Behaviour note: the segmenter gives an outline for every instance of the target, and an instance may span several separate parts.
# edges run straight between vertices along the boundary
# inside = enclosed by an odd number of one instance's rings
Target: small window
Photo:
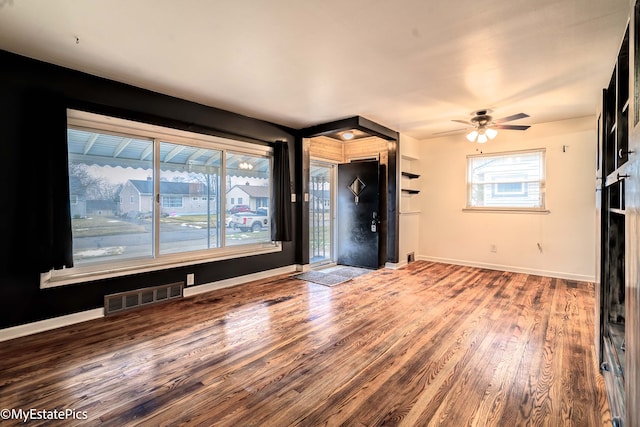
[[[492,194],[495,197],[502,197],[527,196],[527,185],[525,185],[526,176],[524,175],[514,174],[511,178],[505,177],[507,179],[512,179],[513,181],[502,182],[498,182],[493,185]]]
[[[161,207],[164,208],[180,208],[184,207],[182,202],[183,200],[181,196],[170,196],[166,195],[161,197]]]
[[[545,210],[545,153],[544,149],[537,150],[467,156],[467,208],[474,209],[482,209]]]

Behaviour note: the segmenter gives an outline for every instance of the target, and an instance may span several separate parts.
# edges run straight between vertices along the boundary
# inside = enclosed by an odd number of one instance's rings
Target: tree
[[[116,200],[117,196],[118,185],[109,184],[107,180],[101,177],[92,176],[86,164],[69,164],[69,175],[77,178],[86,191],[86,196],[88,200]]]

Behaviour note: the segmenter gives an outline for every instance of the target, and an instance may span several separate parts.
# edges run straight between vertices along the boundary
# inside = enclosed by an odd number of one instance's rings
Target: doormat
[[[329,269],[327,272],[319,271],[312,271],[296,274],[291,277],[327,286],[334,286],[348,281],[354,278],[372,271],[367,269],[354,267],[338,267]]]
[[[351,278],[337,275],[329,273],[324,273],[316,271],[310,271],[291,276],[294,278],[311,282],[327,286],[334,286],[345,282],[351,280]]]
[[[364,268],[347,266],[339,266],[329,269],[328,268],[328,273],[341,276],[343,277],[354,278],[370,272],[374,270]]]

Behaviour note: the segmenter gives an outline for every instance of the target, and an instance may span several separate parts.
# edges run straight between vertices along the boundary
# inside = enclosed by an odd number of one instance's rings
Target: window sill
[[[494,207],[490,208],[480,207],[467,207],[462,209],[463,212],[473,212],[496,213],[523,213],[544,214],[548,214],[552,211],[544,208],[500,208]]]
[[[281,243],[276,243],[270,243],[246,245],[241,247],[226,248],[226,250],[218,250],[215,254],[207,253],[201,253],[197,256],[185,256],[184,254],[168,255],[158,259],[151,259],[137,260],[117,265],[109,264],[101,267],[95,266],[86,266],[60,270],[54,270],[40,275],[40,288],[43,289],[118,277],[193,265],[249,256],[283,251]]]

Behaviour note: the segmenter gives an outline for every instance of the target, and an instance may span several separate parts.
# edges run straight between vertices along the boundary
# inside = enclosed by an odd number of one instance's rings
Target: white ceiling
[[[495,118],[523,112],[532,116],[509,124],[531,124],[595,114],[601,87],[608,85],[627,20],[630,0],[387,0],[31,0],[0,0],[0,48],[5,50],[219,108],[297,128],[359,115],[417,139],[429,138],[439,132],[461,128],[451,119],[467,119],[473,110],[491,108]]]

